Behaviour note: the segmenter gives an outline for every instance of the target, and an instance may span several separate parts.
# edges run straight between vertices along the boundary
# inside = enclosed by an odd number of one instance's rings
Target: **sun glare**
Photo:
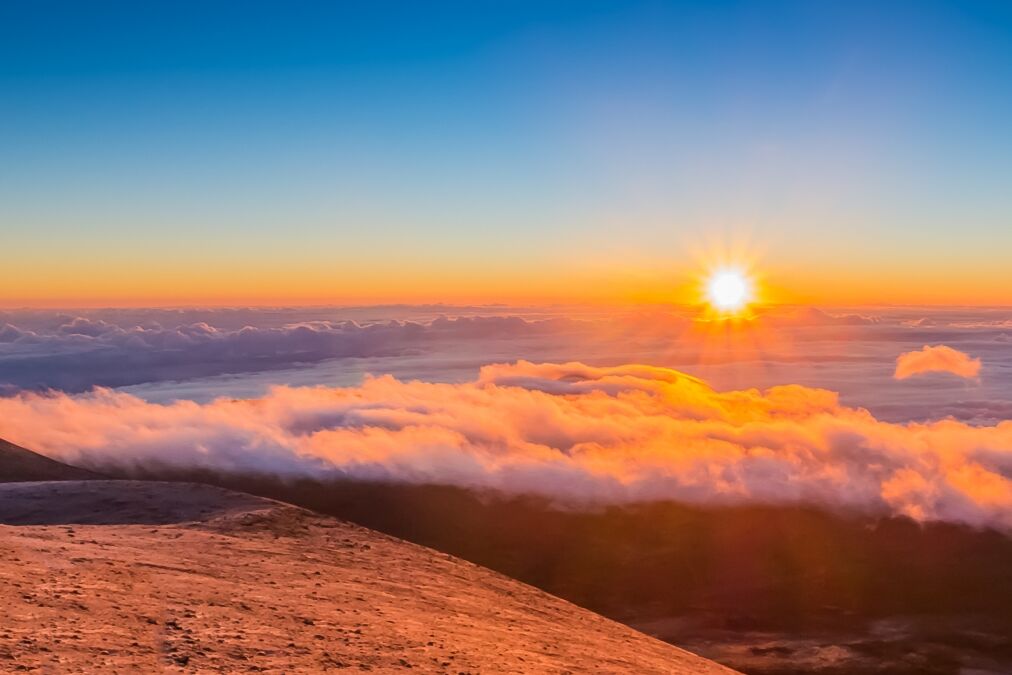
[[[742,311],[751,299],[751,283],[744,273],[736,269],[724,269],[714,272],[707,282],[707,293],[709,301],[716,310],[725,313],[732,313]]]

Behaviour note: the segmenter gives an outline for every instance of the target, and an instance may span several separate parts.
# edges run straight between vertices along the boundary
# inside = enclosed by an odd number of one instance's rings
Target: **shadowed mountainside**
[[[62,463],[8,442],[0,439],[0,482],[74,480],[83,480],[101,478],[99,474]]]

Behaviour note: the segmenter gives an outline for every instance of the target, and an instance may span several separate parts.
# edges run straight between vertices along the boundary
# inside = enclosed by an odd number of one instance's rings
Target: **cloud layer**
[[[810,503],[863,511],[903,514],[921,520],[947,520],[1012,529],[1012,421],[974,428],[951,419],[918,425],[881,422],[865,410],[842,406],[834,392],[791,385],[765,390],[714,391],[706,383],[673,370],[642,365],[603,368],[579,364],[518,364],[485,366],[476,380],[459,384],[401,381],[389,376],[369,378],[358,388],[276,387],[264,398],[249,400],[220,399],[205,404],[183,401],[160,405],[106,389],[82,395],[22,393],[0,401],[0,436],[58,458],[94,466],[167,466],[446,484],[540,494],[575,503],[671,499],[700,503]]]
[[[947,373],[968,379],[972,379],[978,377],[981,367],[980,359],[972,358],[967,354],[945,345],[929,346],[925,345],[921,350],[903,353],[897,359],[894,377],[900,380],[927,373]]]
[[[802,307],[765,308],[752,323],[732,332],[699,320],[690,308],[624,308],[389,306],[373,307],[149,309],[86,310],[75,314],[48,310],[0,311],[0,396],[52,388],[76,394],[97,386],[126,388],[147,400],[163,402],[182,398],[206,402],[220,396],[259,399],[274,385],[358,385],[366,373],[442,382],[466,382],[475,378],[483,364],[521,360],[556,362],[576,360],[596,365],[648,363],[677,369],[704,378],[717,389],[766,388],[789,382],[836,391],[845,405],[867,407],[881,420],[900,422],[953,417],[985,426],[1008,418],[1012,403],[1012,351],[1009,347],[1012,310],[997,308],[852,308],[828,312]],[[925,345],[943,345],[978,358],[987,376],[974,379],[972,388],[958,377],[896,379],[898,353],[919,353]]]
[[[125,326],[100,318],[54,315],[53,320],[29,327],[0,322],[0,394],[18,389],[57,389],[70,392],[83,392],[94,386],[118,387],[154,381],[179,380],[233,373],[262,372],[338,358],[396,357],[454,341],[539,335],[564,329],[569,323],[561,319],[526,320],[518,317],[476,317],[438,318],[424,322],[390,320],[363,324],[353,321],[310,320],[275,325],[214,326],[202,320],[167,328],[153,320]]]

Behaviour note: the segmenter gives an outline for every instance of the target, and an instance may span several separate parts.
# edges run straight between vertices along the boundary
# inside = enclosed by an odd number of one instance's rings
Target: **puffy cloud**
[[[882,422],[865,410],[841,405],[835,392],[792,385],[760,390],[715,391],[702,381],[670,369],[639,365],[615,367],[520,362],[485,367],[474,381],[456,384],[398,380],[390,376],[369,378],[359,387],[277,387],[260,399],[152,404],[124,393],[103,389],[82,395],[22,393],[0,401],[0,436],[58,458],[95,467],[114,465],[125,468],[154,465],[443,484],[541,494],[572,503],[673,499],[701,503],[812,503],[845,509],[902,514],[921,520],[948,520],[1012,530],[1012,422],[975,427],[952,420],[904,424]]]
[[[930,346],[925,345],[921,350],[903,353],[897,358],[894,376],[897,379],[906,379],[913,376],[928,373],[949,373],[960,377],[969,379],[976,378],[979,374],[981,366],[981,360],[971,357],[965,353],[944,345]]]

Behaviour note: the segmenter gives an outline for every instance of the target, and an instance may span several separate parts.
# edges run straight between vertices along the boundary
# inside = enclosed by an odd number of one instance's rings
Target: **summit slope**
[[[378,672],[487,673],[729,673],[733,671],[494,572],[436,551],[286,504],[199,484],[131,481],[72,481],[0,485],[0,560],[0,600],[7,616],[0,630],[0,671],[18,668],[42,672],[318,672],[345,669]]]

